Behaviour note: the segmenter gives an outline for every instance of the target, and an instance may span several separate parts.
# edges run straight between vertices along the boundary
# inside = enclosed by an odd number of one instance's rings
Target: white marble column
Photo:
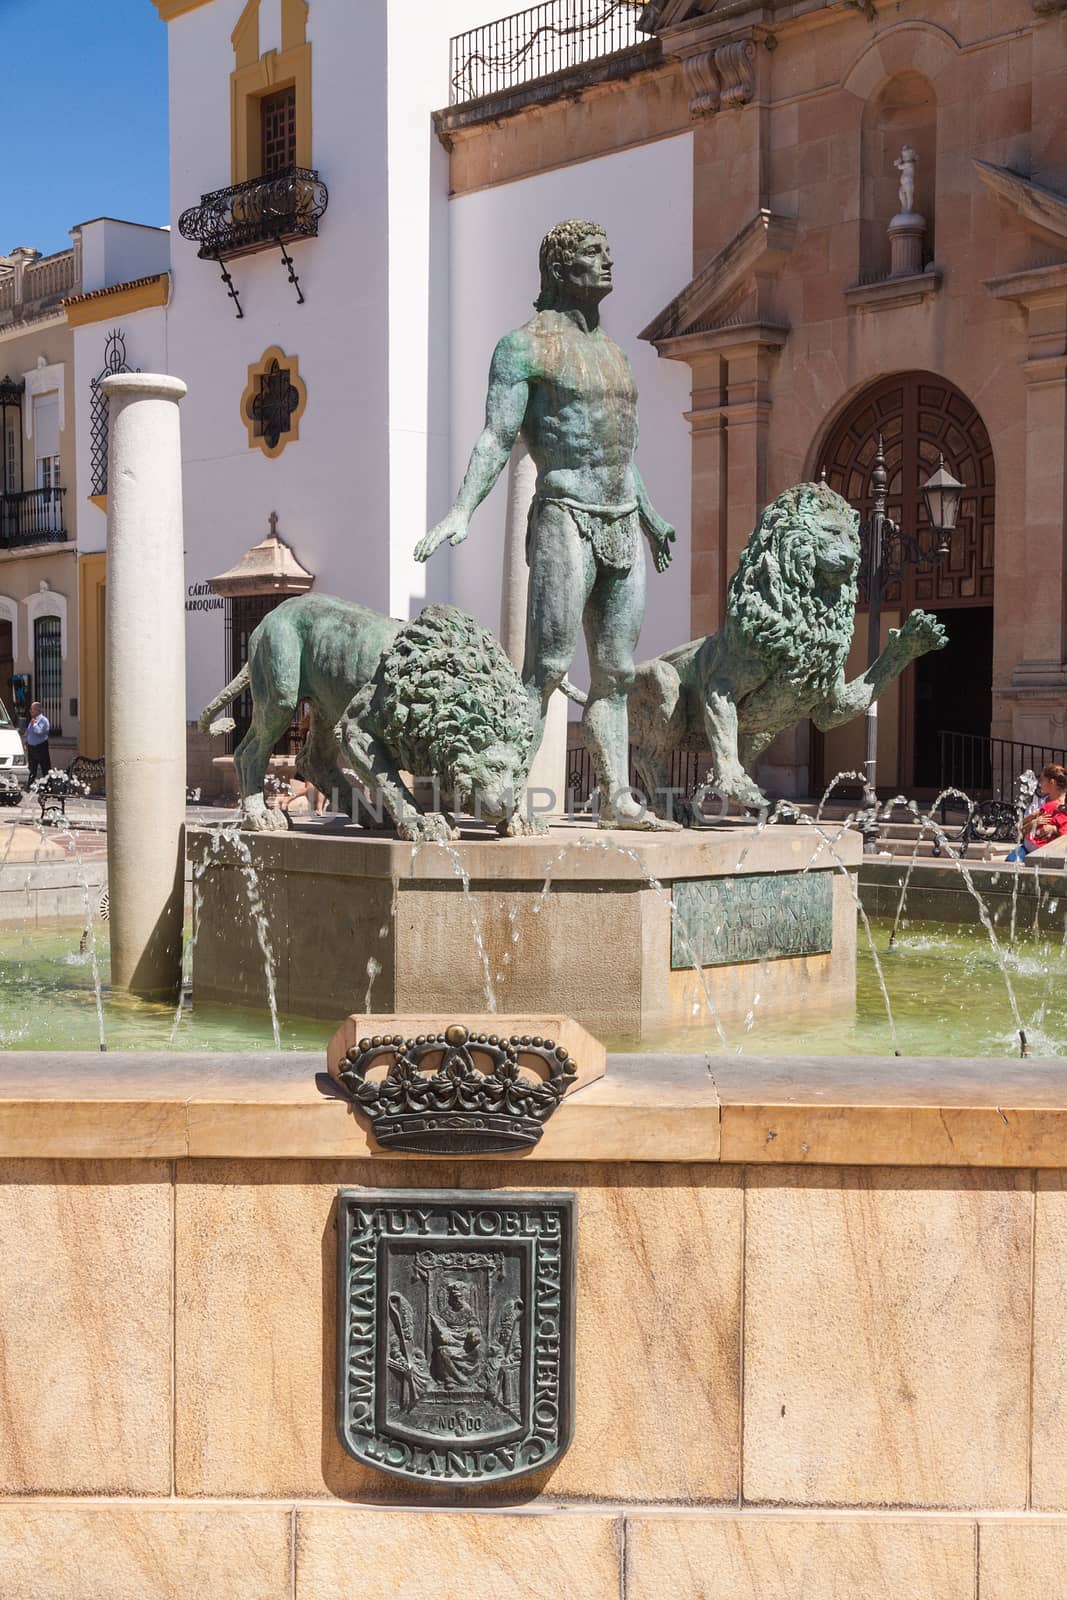
[[[179,403],[187,385],[171,376],[129,372],[101,381],[110,409],[108,476],[106,604],[106,733],[111,971],[112,986],[144,995],[173,996],[181,984],[186,770],[184,573]]]
[[[500,639],[510,659],[521,671],[525,650],[528,571],[525,552],[528,514],[536,486],[536,466],[521,438],[513,446],[508,469],[504,569],[501,597]],[[542,791],[531,796],[531,804],[541,816],[561,814],[566,809],[567,740],[567,700],[558,690],[550,702],[541,745],[531,764],[527,789]]]

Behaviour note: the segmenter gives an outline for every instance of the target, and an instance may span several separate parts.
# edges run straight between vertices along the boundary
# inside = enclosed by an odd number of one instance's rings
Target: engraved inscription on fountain
[[[832,951],[833,910],[832,872],[823,871],[806,873],[757,874],[722,878],[675,881],[672,894],[676,910],[672,926],[671,968],[675,970],[758,961],[782,959]]]
[[[498,1480],[546,1466],[564,1452],[570,1440],[573,1380],[573,1194],[342,1190],[339,1197],[340,1275],[339,1429],[344,1446],[357,1459],[399,1476],[437,1482]]]

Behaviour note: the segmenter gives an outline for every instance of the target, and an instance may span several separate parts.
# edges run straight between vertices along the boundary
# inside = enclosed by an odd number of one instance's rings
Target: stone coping
[[[545,836],[499,839],[490,826],[464,822],[462,839],[453,846],[407,843],[339,822],[297,825],[289,832],[242,833],[258,867],[285,872],[461,885],[463,872],[477,882],[586,882],[633,885],[691,877],[746,873],[857,869],[862,857],[862,838],[855,830],[841,831],[840,825],[776,827],[760,832],[748,824],[727,822],[717,827],[656,834],[633,830],[603,831],[582,822],[553,824]],[[187,854],[197,868],[211,860],[212,834],[208,829],[187,828]],[[235,865],[229,854],[214,858],[221,867]]]
[[[642,1054],[608,1056],[608,1075],[573,1095],[547,1125],[540,1144],[520,1155],[463,1158],[496,1161],[669,1162],[1067,1168],[1067,1061],[1037,1060],[764,1058]],[[344,1158],[432,1161],[438,1158],[379,1150],[365,1124],[326,1076],[324,1054],[299,1052],[197,1055],[0,1052],[0,1157],[116,1159],[207,1157],[265,1159]]]

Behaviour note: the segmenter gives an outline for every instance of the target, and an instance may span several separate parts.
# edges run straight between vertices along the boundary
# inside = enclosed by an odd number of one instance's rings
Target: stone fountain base
[[[476,827],[454,847],[404,844],[349,828],[327,832],[313,825],[284,834],[244,834],[270,934],[278,1011],[335,1019],[340,999],[365,1012],[537,1012],[547,1007],[569,1014],[602,1038],[636,1041],[646,1029],[709,1024],[709,1002],[723,1020],[743,1018],[754,1005],[762,1018],[796,1014],[813,1006],[853,1006],[855,990],[856,917],[853,885],[862,845],[857,833],[832,835],[832,851],[814,828],[735,826],[665,835],[603,831],[567,823],[536,839],[502,840]],[[197,910],[192,982],[197,999],[256,1007],[267,1005],[265,964],[250,907],[247,865],[204,829],[188,835]]]

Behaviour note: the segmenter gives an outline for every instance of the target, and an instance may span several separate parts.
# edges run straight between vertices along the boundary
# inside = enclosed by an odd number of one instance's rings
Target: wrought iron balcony
[[[65,492],[62,487],[51,487],[0,495],[0,549],[11,549],[40,544],[64,542],[68,537],[64,524],[62,499]]]
[[[319,221],[328,206],[328,191],[315,170],[293,167],[204,195],[198,205],[187,209],[179,216],[178,229],[182,237],[199,244],[198,258],[218,262],[229,296],[234,299],[239,317],[243,315],[234,282],[225,265],[228,260],[278,246],[301,304],[304,299],[286,244],[317,236]]]

